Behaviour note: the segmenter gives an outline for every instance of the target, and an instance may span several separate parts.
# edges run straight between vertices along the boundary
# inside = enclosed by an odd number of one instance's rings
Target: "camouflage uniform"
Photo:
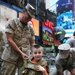
[[[57,56],[56,59],[56,63],[57,71],[62,72],[66,70],[67,70],[71,71],[74,66],[75,68],[75,58],[74,60],[75,57],[71,56],[67,59],[63,60],[65,59],[59,59],[61,58]]]
[[[12,20],[11,20],[7,23],[6,28],[6,32],[10,33],[14,36],[14,40],[17,45],[24,53],[29,54],[30,50],[30,40],[34,40],[35,39],[34,36],[34,32],[31,26],[29,25],[25,25],[27,26],[23,27],[22,23],[21,23],[19,18],[16,19]],[[8,44],[4,51],[3,50],[2,58],[4,61],[2,65],[2,75],[16,75],[14,73],[16,72],[14,71],[17,65],[19,69],[20,69],[20,68],[23,64],[23,60],[21,56],[19,55],[21,54],[19,54]],[[4,70],[8,72],[6,74],[4,71]],[[9,66],[7,66],[8,63]],[[7,69],[7,70],[5,69],[6,67]],[[11,68],[11,71],[8,70],[10,70]]]
[[[73,50],[71,50],[70,53],[71,53],[69,57],[66,59],[61,59],[58,52],[58,55],[56,57],[56,63],[55,63],[57,70],[57,72],[63,73],[66,69],[67,70],[71,72],[75,67],[75,49]],[[54,75],[54,74],[53,73],[53,75]],[[56,75],[57,75],[57,74],[56,73]]]
[[[1,56],[2,55],[4,48],[4,42],[3,37],[3,33],[4,32],[0,31],[0,70],[1,68],[2,61]],[[0,72],[1,74],[1,70]]]

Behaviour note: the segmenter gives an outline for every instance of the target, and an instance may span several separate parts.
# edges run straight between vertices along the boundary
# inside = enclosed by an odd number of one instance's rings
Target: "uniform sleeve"
[[[31,40],[35,40],[35,33],[33,28],[31,26],[30,32],[31,30],[31,37],[32,35]]]
[[[57,72],[63,72],[63,69],[61,64],[61,60],[59,59],[59,55],[56,56],[55,65],[57,69]]]
[[[15,30],[16,26],[15,28],[15,21],[13,20],[9,20],[11,21],[8,21],[6,25],[6,30],[4,31],[12,34],[13,34]]]

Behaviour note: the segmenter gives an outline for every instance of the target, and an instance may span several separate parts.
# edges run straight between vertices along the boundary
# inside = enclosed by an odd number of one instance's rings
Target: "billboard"
[[[0,5],[0,27],[5,28],[5,25],[8,20],[12,19],[17,18],[17,11],[14,10],[6,6],[2,5]]]
[[[45,21],[47,22],[43,22],[42,25],[42,40],[43,44],[48,45],[52,45],[54,43],[53,32],[50,27],[51,26],[54,24],[50,21],[48,20]]]
[[[71,4],[73,4],[72,0],[60,0],[62,1],[59,0],[57,3],[58,7],[57,8],[57,15],[58,13],[57,20],[57,26],[61,26],[65,31],[66,33],[65,37],[67,37],[65,38],[73,36],[73,32],[75,31],[75,21],[73,17],[74,16],[73,13],[73,5]]]
[[[47,11],[46,15],[48,16],[46,16],[47,18],[45,22],[42,22],[42,45],[44,46],[48,46],[57,45],[57,47],[60,43],[58,39],[57,39],[55,34],[56,28],[55,29],[56,25],[56,19],[57,15],[55,13],[48,10]]]
[[[55,29],[54,24],[53,22],[47,19],[45,22],[42,22],[42,45],[45,46],[46,46],[59,45],[60,43],[56,38],[56,37],[54,33]]]
[[[39,36],[39,20],[32,18],[31,22],[30,20],[29,22],[32,26],[35,32],[35,36]]]
[[[59,14],[66,11],[72,10],[72,0],[58,0],[57,4],[56,2],[57,8],[56,7],[57,10],[57,14]]]

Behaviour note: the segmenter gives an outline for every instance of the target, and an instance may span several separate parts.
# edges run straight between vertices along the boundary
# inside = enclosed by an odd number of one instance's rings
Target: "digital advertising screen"
[[[72,0],[60,0],[62,1],[59,0],[57,3],[58,7],[57,8],[57,15],[58,13],[57,18],[57,26],[61,26],[65,31],[66,32],[65,37],[65,38],[73,36],[73,32],[75,31],[75,21],[73,17],[73,7],[72,3],[73,5]],[[61,6],[60,7],[60,5],[61,5]]]
[[[6,6],[2,5],[0,5],[0,27],[5,28],[5,25],[8,20],[12,19],[17,18],[17,11],[14,10]]]
[[[61,14],[57,17],[57,26],[62,26],[63,28],[66,32],[66,33],[65,37],[69,37],[73,36],[73,32],[75,31],[75,21],[73,21],[72,11],[67,11]]]

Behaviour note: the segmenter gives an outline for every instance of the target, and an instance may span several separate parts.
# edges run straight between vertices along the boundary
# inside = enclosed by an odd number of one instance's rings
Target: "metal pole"
[[[36,16],[38,13],[38,0],[36,0]]]

